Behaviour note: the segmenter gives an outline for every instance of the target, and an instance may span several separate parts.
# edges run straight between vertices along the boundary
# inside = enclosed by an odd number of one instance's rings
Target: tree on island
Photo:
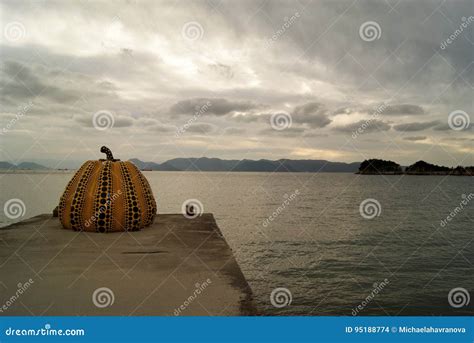
[[[392,161],[388,161],[377,159],[370,159],[368,160],[364,160],[360,165],[358,174],[388,174],[392,175],[396,174],[417,175],[444,175],[467,176],[474,176],[474,166],[467,167],[459,166],[455,168],[435,165],[421,160],[407,167],[403,173],[402,169],[399,164]]]
[[[412,165],[408,166],[405,171],[408,174],[431,174],[435,173],[446,174],[451,172],[453,168],[431,164],[421,160]]]
[[[470,167],[465,167],[466,173],[469,175],[474,176],[474,166],[468,166]]]
[[[392,161],[377,159],[371,159],[367,160],[364,160],[361,164],[359,168],[359,174],[402,174],[403,172],[400,165]]]

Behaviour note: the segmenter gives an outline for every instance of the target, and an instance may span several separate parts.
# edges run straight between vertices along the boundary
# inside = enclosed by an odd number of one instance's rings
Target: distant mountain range
[[[0,170],[46,170],[51,168],[49,168],[34,162],[23,162],[17,165],[8,162],[0,161]]]
[[[352,173],[357,172],[360,164],[359,162],[350,163],[336,162],[332,162],[324,160],[293,160],[289,159],[271,160],[262,159],[260,160],[227,160],[216,158],[211,158],[204,157],[200,158],[175,158],[162,163],[150,162],[145,162],[135,158],[129,159],[141,170],[164,171],[222,171],[227,172],[231,171],[240,172],[345,172]],[[7,162],[0,162],[0,170],[46,170],[51,168],[49,168],[34,162],[23,162],[17,165]]]
[[[288,159],[272,160],[260,159],[262,160],[227,160],[216,158],[209,158],[203,157],[201,158],[180,158],[172,159],[160,164],[153,162],[144,162],[136,158],[130,159],[139,169],[146,170],[169,171],[224,171],[247,172],[348,172],[353,173],[357,171],[361,162],[348,163],[338,162],[331,162],[324,160],[292,160]]]
[[[392,161],[373,159],[366,160],[362,162],[345,163],[341,162],[332,162],[324,160],[293,160],[289,159],[271,160],[264,159],[256,160],[242,159],[244,160],[229,160],[214,158],[200,157],[202,158],[175,158],[162,163],[150,162],[145,162],[135,158],[130,159],[140,170],[161,171],[211,171],[234,172],[339,172],[364,174],[368,175],[387,174],[426,175],[465,175],[474,176],[474,166],[466,167],[459,166],[455,168],[434,165],[423,161],[419,161],[412,165],[407,167],[402,167],[398,164]],[[17,165],[8,162],[0,161],[0,170],[47,170],[52,169],[34,162],[23,162]]]

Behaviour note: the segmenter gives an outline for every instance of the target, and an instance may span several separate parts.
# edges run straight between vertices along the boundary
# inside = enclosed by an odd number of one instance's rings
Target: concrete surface
[[[0,229],[0,315],[219,315],[257,315],[252,299],[251,290],[218,227],[212,214],[205,214],[194,219],[187,219],[180,214],[158,214],[153,225],[137,232],[101,234],[69,231],[62,228],[58,219],[45,214]],[[93,295],[96,290],[103,287],[107,288],[108,295],[96,296],[95,305]]]

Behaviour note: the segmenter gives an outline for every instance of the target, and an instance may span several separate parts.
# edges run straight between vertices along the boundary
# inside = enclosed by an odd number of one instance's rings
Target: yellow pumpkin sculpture
[[[134,164],[128,161],[122,161],[113,158],[112,152],[107,147],[103,146],[100,151],[106,154],[107,159],[93,160],[86,161],[75,174],[67,186],[60,200],[58,208],[58,216],[64,228],[79,231],[111,232],[122,231],[136,231],[152,223],[156,212],[156,203],[150,185],[145,177]]]

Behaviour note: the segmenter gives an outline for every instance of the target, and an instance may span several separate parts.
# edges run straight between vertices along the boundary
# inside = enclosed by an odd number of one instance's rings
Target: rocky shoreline
[[[362,162],[359,168],[359,171],[355,174],[370,175],[438,175],[445,176],[443,175],[464,176],[474,176],[474,166],[465,167],[459,166],[453,168],[431,164],[421,160],[407,167],[403,167],[395,162],[386,160],[376,159],[369,159]]]

